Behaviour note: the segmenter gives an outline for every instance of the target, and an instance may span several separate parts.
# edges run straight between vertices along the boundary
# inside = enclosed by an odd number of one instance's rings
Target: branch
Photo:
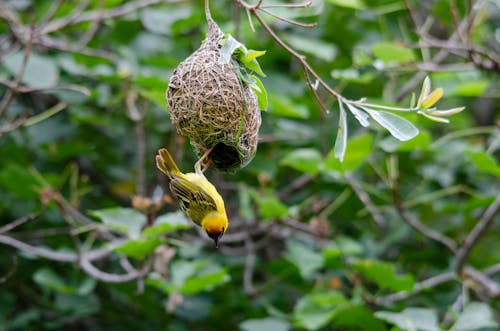
[[[415,284],[412,290],[408,291],[402,291],[392,294],[385,296],[378,297],[375,302],[380,305],[384,305],[407,299],[414,295],[435,287],[441,284],[451,281],[455,280],[459,280],[455,272],[446,272],[429,278],[423,281],[419,282]]]
[[[149,272],[149,267],[139,270],[134,270],[129,272],[125,274],[114,274],[105,272],[97,268],[93,265],[86,259],[82,259],[79,264],[82,269],[89,275],[99,280],[110,283],[120,283],[132,281],[142,277]]]
[[[475,18],[482,7],[480,4],[485,2],[484,1],[480,1],[473,6],[467,17],[463,18],[458,27],[450,37],[448,40],[450,42],[457,40],[462,33],[469,30],[473,25]],[[426,72],[420,71],[411,78],[396,94],[396,101],[401,101],[410,91],[414,90],[417,85],[427,76]],[[443,48],[432,58],[431,62],[438,64],[445,60],[449,54],[448,50]],[[405,2],[410,13],[412,13],[411,7],[409,5],[407,0]],[[420,27],[416,26],[415,27],[416,32],[420,35]]]
[[[401,200],[399,192],[399,188],[396,184],[392,189],[393,200],[397,211],[401,218],[409,225],[415,230],[419,232],[426,237],[440,243],[448,248],[451,252],[456,253],[457,247],[455,242],[450,238],[428,227],[415,218],[410,214],[407,211],[404,207],[403,203]]]
[[[0,235],[0,243],[34,255],[58,262],[64,262],[77,263],[79,259],[78,253],[61,252],[46,248],[29,245],[10,236]],[[119,246],[126,241],[122,239],[120,239],[115,241],[108,243],[107,248],[103,249],[97,249],[85,252],[81,254],[81,258],[90,261],[102,259],[110,254],[115,247]]]
[[[143,8],[157,4],[176,3],[182,2],[182,0],[136,0],[103,12],[102,10],[95,10],[81,13],[78,17],[73,17],[70,15],[53,21],[43,27],[40,31],[41,34],[47,34],[64,28],[71,25],[74,25],[85,22],[92,22],[96,20],[104,20],[126,15],[130,13],[135,12]]]
[[[354,178],[350,175],[346,175],[345,178],[352,188],[361,202],[362,202],[371,215],[373,219],[379,228],[384,229],[387,227],[386,222],[383,217],[373,203],[370,197],[361,187]]]
[[[474,246],[486,232],[491,225],[495,219],[495,216],[498,216],[498,212],[500,208],[500,197],[497,197],[493,203],[489,206],[473,229],[465,239],[463,244],[458,251],[456,255],[456,269],[459,273],[462,270],[471,251]]]
[[[1,277],[0,280],[0,285],[3,284],[11,278],[17,270],[18,262],[18,260],[17,255],[13,254],[12,257],[12,267],[7,274]]]
[[[34,213],[26,215],[7,224],[1,227],[0,228],[0,234],[6,233],[7,232],[25,223],[35,219],[42,213],[40,212],[36,212],[38,213]]]

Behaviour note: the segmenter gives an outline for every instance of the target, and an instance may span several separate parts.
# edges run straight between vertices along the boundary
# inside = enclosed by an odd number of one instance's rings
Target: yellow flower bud
[[[437,88],[429,94],[429,96],[422,101],[421,106],[423,108],[429,108],[431,107],[439,101],[443,95],[443,89],[441,88]]]

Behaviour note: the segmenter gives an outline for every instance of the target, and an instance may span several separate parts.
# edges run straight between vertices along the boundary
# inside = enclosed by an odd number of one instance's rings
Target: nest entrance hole
[[[219,169],[225,169],[226,171],[230,171],[239,168],[241,165],[241,159],[239,155],[238,151],[235,147],[222,143],[217,143],[214,147],[210,154],[210,158],[214,164],[215,167]]]

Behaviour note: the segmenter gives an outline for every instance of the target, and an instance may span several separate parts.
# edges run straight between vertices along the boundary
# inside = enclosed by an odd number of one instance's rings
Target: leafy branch
[[[370,118],[389,131],[392,136],[401,141],[407,141],[418,135],[419,131],[411,122],[392,112],[412,112],[423,116],[431,120],[443,123],[449,123],[447,117],[463,111],[464,107],[442,110],[433,107],[443,95],[443,88],[438,88],[431,91],[431,85],[429,77],[425,78],[417,103],[414,96],[410,105],[406,108],[367,103],[365,98],[358,100],[350,100],[331,87],[313,68],[305,56],[301,54],[285,42],[264,19],[262,15],[267,15],[284,22],[297,26],[310,28],[316,26],[312,24],[307,24],[291,20],[270,11],[269,8],[306,8],[312,6],[312,0],[299,4],[273,4],[273,6],[266,6],[263,0],[259,0],[256,4],[250,4],[243,0],[235,0],[246,12],[250,26],[255,31],[251,16],[256,18],[265,31],[269,34],[274,41],[292,56],[298,60],[303,68],[307,84],[313,93],[321,108],[325,113],[329,112],[317,91],[321,87],[337,100],[340,112],[337,138],[335,144],[335,156],[342,161],[345,154],[348,134],[347,119],[347,112],[351,113],[363,127],[371,127]]]

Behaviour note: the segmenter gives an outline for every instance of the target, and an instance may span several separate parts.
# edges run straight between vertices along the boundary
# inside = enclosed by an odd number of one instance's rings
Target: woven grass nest
[[[226,172],[233,172],[245,166],[254,156],[257,146],[258,132],[261,122],[261,116],[256,96],[249,86],[242,82],[232,64],[221,64],[219,60],[220,56],[221,40],[225,36],[215,22],[207,14],[208,33],[200,48],[178,65],[171,78],[166,93],[166,98],[172,122],[181,135],[189,137],[191,143],[199,157],[208,149],[213,148],[208,158],[216,169]]]

